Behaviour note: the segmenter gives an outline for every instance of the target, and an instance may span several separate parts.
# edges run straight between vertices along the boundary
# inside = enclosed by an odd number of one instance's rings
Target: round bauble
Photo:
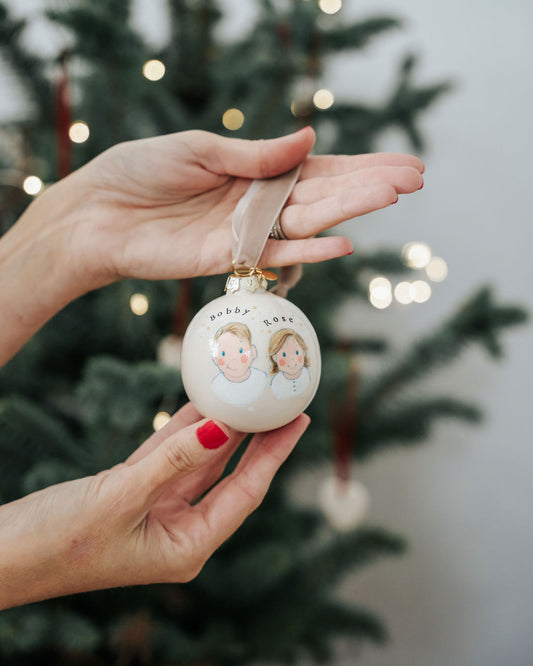
[[[203,416],[217,419],[242,432],[262,432],[283,426],[303,412],[314,396],[320,379],[321,362],[318,340],[312,325],[300,309],[287,300],[265,290],[266,280],[257,276],[244,277],[229,277],[226,294],[208,304],[195,315],[184,336],[181,359],[183,384],[188,397]]]
[[[357,528],[362,523],[366,516],[370,505],[370,496],[365,486],[359,482],[354,480],[342,481],[335,477],[329,477],[320,484],[318,500],[321,508],[332,527],[340,532],[347,532]]]

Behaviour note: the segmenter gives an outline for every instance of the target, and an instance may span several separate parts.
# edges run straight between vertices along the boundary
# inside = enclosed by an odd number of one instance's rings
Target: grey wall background
[[[529,422],[532,402],[529,385],[533,367],[531,326],[507,334],[507,358],[495,366],[479,351],[466,352],[458,362],[419,388],[439,392],[449,391],[476,400],[487,412],[486,422],[478,429],[450,423],[437,426],[428,445],[414,450],[396,449],[354,470],[354,475],[367,486],[373,499],[368,521],[391,528],[408,538],[411,550],[405,558],[379,563],[345,582],[338,594],[374,609],[387,621],[393,639],[387,649],[361,648],[348,642],[339,644],[338,666],[358,663],[364,666],[524,666],[533,663],[533,530],[530,508],[532,503],[533,453]],[[482,283],[493,283],[500,299],[520,303],[533,310],[531,253],[533,212],[531,186],[532,49],[528,38],[533,21],[533,4],[526,0],[509,0],[505,3],[451,0],[444,4],[424,0],[345,0],[341,16],[355,18],[386,11],[405,18],[405,29],[378,41],[357,57],[344,57],[331,66],[323,82],[340,98],[351,95],[368,100],[381,99],[394,79],[396,64],[409,49],[421,54],[417,80],[428,83],[452,77],[457,88],[425,117],[423,125],[430,149],[424,156],[427,168],[423,191],[401,199],[399,205],[342,226],[361,248],[398,247],[410,240],[423,240],[448,262],[450,274],[425,305],[397,306],[381,311],[344,306],[338,324],[370,331],[395,330],[394,346],[399,355],[412,340],[434,326]],[[137,20],[156,43],[166,35],[161,1],[138,1]],[[0,121],[18,114],[22,102],[8,74],[0,68]],[[45,23],[36,19],[27,37],[38,50],[48,52],[60,48],[67,35],[50,32]],[[250,19],[253,4],[225,0],[229,13],[221,29],[229,36],[238,33]],[[313,503],[317,478],[306,477],[298,485],[299,496]],[[407,150],[400,136],[390,132],[379,148],[388,151]],[[19,13],[30,14],[44,5],[42,0],[12,3]]]

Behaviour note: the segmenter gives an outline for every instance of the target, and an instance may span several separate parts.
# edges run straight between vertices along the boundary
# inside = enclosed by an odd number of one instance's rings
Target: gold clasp
[[[273,272],[268,270],[264,270],[257,267],[251,267],[244,265],[236,266],[233,260],[233,276],[235,277],[242,278],[256,276],[259,278],[264,278],[269,281],[273,281],[277,280],[277,275]]]

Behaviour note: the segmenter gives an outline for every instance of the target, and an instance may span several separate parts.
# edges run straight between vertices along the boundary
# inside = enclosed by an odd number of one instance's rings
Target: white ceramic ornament
[[[365,486],[359,482],[352,480],[343,482],[333,476],[324,480],[319,488],[318,501],[321,508],[332,527],[340,532],[348,532],[358,527],[366,517],[370,503],[370,496]]]
[[[157,349],[157,358],[160,364],[169,367],[179,369],[181,365],[181,357],[183,340],[181,337],[171,334],[163,338],[160,342]]]
[[[320,351],[316,334],[310,322],[301,310],[289,301],[266,290],[267,282],[260,270],[256,269],[246,276],[234,274],[227,279],[226,294],[212,301],[197,313],[187,329],[183,342],[181,364],[183,384],[189,399],[205,417],[218,419],[236,429],[245,432],[261,432],[284,426],[305,410],[315,394],[319,382],[321,366]]]

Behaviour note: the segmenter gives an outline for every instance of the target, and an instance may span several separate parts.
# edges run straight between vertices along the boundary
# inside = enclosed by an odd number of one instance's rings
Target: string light
[[[22,185],[23,190],[28,194],[32,196],[35,196],[40,193],[43,188],[43,181],[39,177],[31,175],[25,178]]]
[[[161,79],[165,74],[166,69],[164,63],[161,61],[156,59],[152,59],[143,64],[143,74],[148,80],[153,81],[157,81]]]
[[[411,283],[405,281],[398,283],[394,290],[394,296],[399,303],[405,305],[412,303],[413,299],[412,294]]]
[[[431,259],[431,249],[426,243],[420,242],[409,242],[402,249],[402,256],[405,264],[412,268],[419,269],[426,267]]]
[[[131,310],[135,315],[140,316],[145,315],[149,308],[149,301],[146,295],[140,293],[136,293],[131,296],[130,301],[130,306]]]
[[[316,107],[323,110],[331,107],[335,101],[333,93],[327,89],[320,89],[316,91],[313,97],[313,102]]]
[[[161,411],[156,414],[153,420],[153,427],[155,431],[157,431],[164,427],[169,421],[171,417],[169,413],[164,411]]]
[[[412,300],[417,303],[422,303],[427,301],[431,296],[432,291],[430,285],[426,282],[422,280],[417,280],[412,283],[410,291],[411,291]]]
[[[392,302],[392,286],[389,280],[382,276],[377,276],[369,283],[369,300],[373,306],[379,309],[387,308]]]
[[[233,131],[241,128],[244,122],[244,114],[239,109],[235,108],[230,108],[223,113],[222,122],[225,128]]]
[[[69,137],[72,142],[81,144],[85,142],[89,137],[90,133],[88,125],[82,121],[77,121],[72,123],[69,129]]]
[[[426,273],[428,278],[434,282],[440,282],[446,279],[448,272],[448,268],[445,260],[440,257],[433,257],[429,262],[426,267]]]
[[[331,15],[337,13],[341,9],[342,5],[342,0],[319,0],[319,8],[325,13]]]

